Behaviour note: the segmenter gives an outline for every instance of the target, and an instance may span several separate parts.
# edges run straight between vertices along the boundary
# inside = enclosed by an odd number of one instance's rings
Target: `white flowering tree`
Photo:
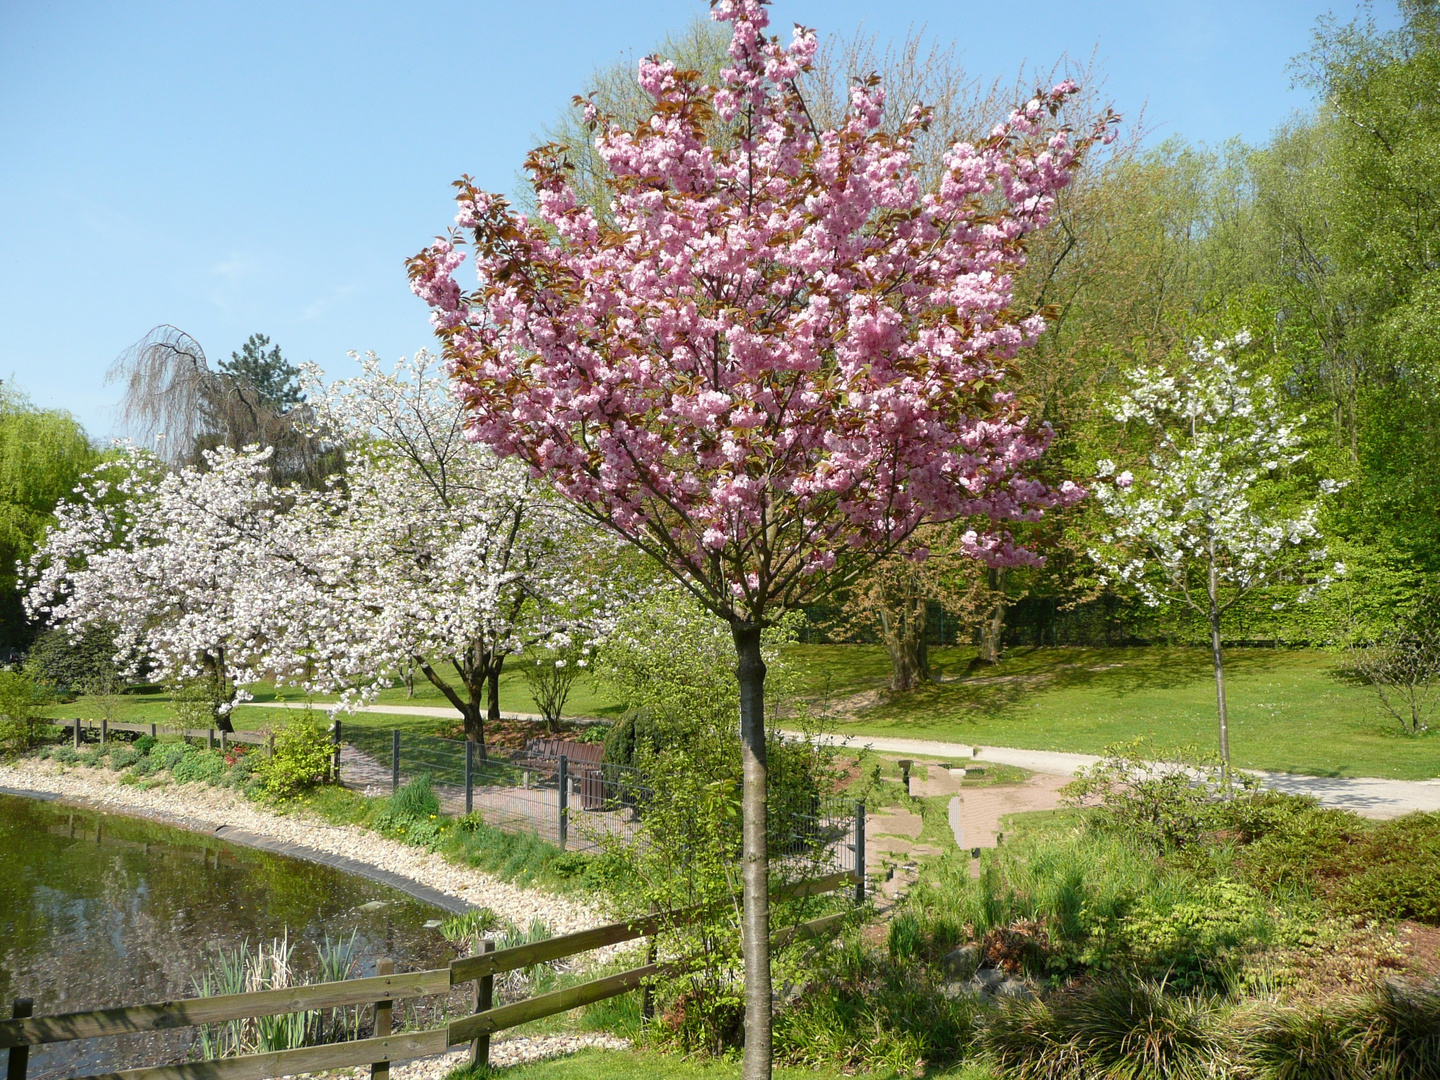
[[[566,509],[520,462],[499,460],[488,448],[465,438],[463,413],[444,376],[423,351],[386,372],[373,354],[364,358],[360,376],[326,385],[315,367],[305,369],[306,390],[324,436],[346,445],[347,471],[326,496],[298,503],[294,513],[311,539],[310,565],[329,590],[324,605],[290,612],[290,619],[309,628],[291,639],[311,641],[305,685],[311,690],[343,690],[349,700],[362,699],[393,680],[394,674],[413,663],[462,716],[467,736],[484,748],[484,722],[500,718],[498,682],[507,659],[529,648],[582,649],[602,635],[612,608],[624,598],[608,571],[616,546]],[[459,686],[445,676],[445,665],[455,670]],[[278,666],[295,670],[294,660]]]
[[[1307,457],[1299,431],[1306,418],[1286,415],[1269,376],[1248,376],[1234,357],[1251,339],[1243,333],[1230,340],[1194,344],[1181,375],[1144,367],[1129,374],[1129,387],[1112,408],[1114,419],[1139,431],[1149,446],[1145,464],[1124,472],[1110,459],[1098,462],[1095,496],[1113,524],[1090,554],[1102,569],[1102,581],[1132,585],[1150,606],[1181,603],[1207,619],[1212,645],[1221,760],[1229,769],[1229,728],[1221,644],[1224,615],[1247,597],[1282,584],[1300,584],[1300,601],[1344,571],[1339,563],[1331,565],[1316,522],[1322,498],[1340,487],[1332,480],[1305,481],[1292,468]]]
[[[279,607],[314,605],[318,582],[304,570],[305,538],[295,534],[285,511],[292,497],[270,481],[270,450],[252,447],[242,451],[224,448],[204,453],[204,465],[171,472],[151,453],[128,447],[83,478],[73,497],[57,506],[55,522],[31,561],[25,607],[30,618],[61,626],[77,638],[92,626],[113,627],[117,661],[131,678],[144,675],[184,687],[202,687],[219,727],[232,731],[229,714],[236,703],[250,698],[244,686],[272,668],[274,656],[302,657],[306,649],[292,635],[305,629],[276,618]]]

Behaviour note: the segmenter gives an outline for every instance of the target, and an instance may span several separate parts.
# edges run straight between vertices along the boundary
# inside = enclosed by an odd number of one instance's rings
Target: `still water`
[[[300,970],[309,978],[317,967],[315,943],[356,934],[359,975],[372,975],[377,957],[393,957],[398,972],[445,965],[457,953],[428,922],[444,918],[446,913],[395,890],[320,865],[228,844],[218,839],[146,821],[0,794],[0,1003],[7,1018],[14,998],[33,997],[37,1015],[193,996],[193,984],[217,952],[289,934]],[[31,1050],[29,1076],[38,1080],[188,1059],[193,1035],[187,1030],[65,1043]]]

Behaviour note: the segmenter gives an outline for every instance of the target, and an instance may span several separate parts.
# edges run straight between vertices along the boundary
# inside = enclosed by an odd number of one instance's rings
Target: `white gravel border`
[[[354,825],[335,826],[299,811],[283,815],[267,811],[234,791],[200,783],[177,784],[172,781],[149,789],[119,783],[120,772],[79,766],[64,766],[52,761],[22,760],[0,765],[0,786],[49,793],[89,804],[101,810],[159,819],[201,832],[229,826],[363,862],[401,876],[478,907],[486,907],[521,927],[539,918],[558,935],[603,923],[600,911],[582,901],[516,885]]]

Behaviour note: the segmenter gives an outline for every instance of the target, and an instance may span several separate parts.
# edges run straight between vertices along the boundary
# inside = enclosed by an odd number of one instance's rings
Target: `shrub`
[[[982,1034],[982,1041],[1006,1075],[1031,1080],[1078,1076],[1114,1077],[1118,1080],[1181,1080],[1224,1073],[1231,1050],[1222,1032],[1217,1006],[1212,1000],[1169,993],[1163,983],[1115,980],[1098,983],[1056,997],[1053,1002],[1014,1000],[1003,1003]]]
[[[36,680],[54,687],[61,693],[77,693],[96,681],[116,680],[119,674],[114,657],[115,649],[113,629],[106,626],[92,626],[74,641],[65,629],[51,629],[40,634],[26,656],[25,668]]]
[[[215,783],[224,777],[226,770],[224,758],[219,752],[206,749],[187,753],[172,766],[172,774],[177,782],[200,782]]]
[[[291,721],[275,735],[273,754],[254,768],[254,774],[268,796],[279,799],[291,798],[326,781],[328,776],[334,748],[325,726],[316,715],[308,710]]]
[[[0,670],[0,753],[15,754],[27,752],[38,744],[50,726],[39,714],[47,700],[43,690],[27,672],[12,670]]]
[[[143,756],[137,744],[115,744],[109,753],[110,765],[112,769],[119,771],[131,767]]]
[[[1362,840],[1338,851],[1321,872],[1336,879],[1331,901],[1339,910],[1372,918],[1391,919],[1410,919],[1435,925],[1440,924],[1440,813],[1415,813],[1383,823],[1368,832]]]

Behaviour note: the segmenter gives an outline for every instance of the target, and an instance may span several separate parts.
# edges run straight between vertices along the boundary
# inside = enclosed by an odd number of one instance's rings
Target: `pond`
[[[302,978],[313,978],[318,968],[317,945],[355,935],[359,975],[371,975],[378,957],[393,957],[397,972],[443,966],[457,954],[435,926],[447,913],[395,890],[328,867],[234,845],[213,837],[138,819],[0,794],[0,1003],[7,1018],[14,998],[32,997],[37,1015],[193,996],[195,983],[219,952],[288,935]],[[187,1029],[53,1045],[31,1051],[29,1076],[41,1080],[186,1060],[192,1056],[193,1033]]]

